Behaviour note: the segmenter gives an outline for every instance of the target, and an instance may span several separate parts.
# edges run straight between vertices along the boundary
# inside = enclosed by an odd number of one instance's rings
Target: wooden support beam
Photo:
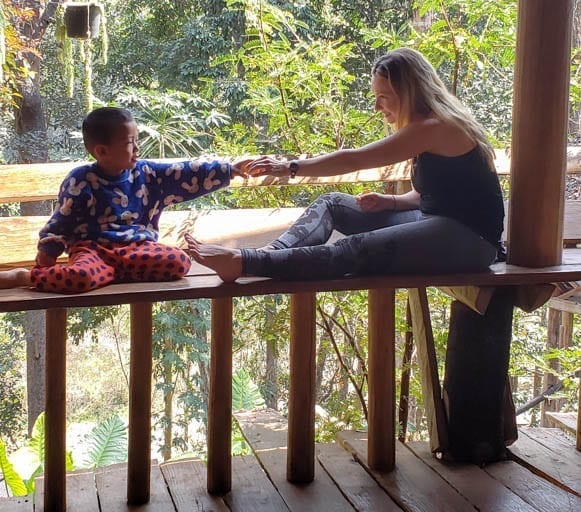
[[[532,267],[561,264],[568,111],[569,79],[573,0],[520,0],[518,11],[517,50],[515,71],[510,203],[519,206],[509,210],[508,263]]]
[[[211,340],[210,389],[208,417],[208,466],[207,489],[210,494],[221,495],[228,493],[231,489],[232,483],[231,449],[232,423],[232,341],[233,299],[229,297],[212,299]]]
[[[290,368],[288,428],[287,480],[294,483],[308,483],[313,480],[315,472],[315,423],[316,359],[316,294],[312,292],[291,294]]]
[[[427,418],[431,452],[445,452],[449,447],[447,421],[439,377],[437,360],[426,289],[422,288],[409,289],[409,300],[412,316],[413,334],[418,353],[418,358],[422,387],[423,400]]]
[[[380,289],[369,290],[368,305],[368,441],[368,460],[370,468],[379,471],[392,471],[395,467],[395,290],[390,288]]]
[[[128,449],[127,502],[131,505],[141,505],[147,503],[150,498],[151,435],[152,356],[152,332],[153,326],[151,302],[130,304],[131,351],[130,362],[129,430]]]
[[[46,310],[46,398],[45,421],[45,459],[44,482],[45,486],[44,501],[44,510],[54,512],[65,512],[66,507],[66,366],[67,310],[63,308],[55,308]]]

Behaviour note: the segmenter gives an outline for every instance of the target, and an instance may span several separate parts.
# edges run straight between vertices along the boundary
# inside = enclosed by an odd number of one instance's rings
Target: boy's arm
[[[89,208],[89,201],[86,187],[91,187],[84,181],[78,182],[78,178],[70,176],[65,179],[61,185],[55,210],[47,223],[39,232],[38,251],[36,261],[41,266],[51,266],[64,251],[74,238],[75,231],[80,233],[84,228],[80,220]]]
[[[243,172],[240,166],[217,160],[208,162],[194,160],[168,164],[148,162],[148,164],[155,172],[166,205],[193,199],[228,186],[232,177]]]

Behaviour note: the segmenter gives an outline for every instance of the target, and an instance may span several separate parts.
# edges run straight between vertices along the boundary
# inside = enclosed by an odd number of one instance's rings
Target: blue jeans
[[[359,207],[354,196],[341,193],[330,193],[322,195],[306,209],[304,213],[290,228],[271,244],[276,250],[268,251],[242,248],[243,271],[245,275],[263,276],[289,280],[334,278],[349,275],[404,274],[411,273],[424,274],[483,271],[495,260],[496,247],[463,224],[451,218],[422,214],[419,210],[366,212]],[[327,243],[334,229],[346,236],[333,243]]]

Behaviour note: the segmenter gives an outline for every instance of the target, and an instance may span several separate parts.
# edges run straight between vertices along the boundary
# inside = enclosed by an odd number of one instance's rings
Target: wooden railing
[[[227,493],[231,487],[231,402],[233,297],[283,293],[291,295],[289,424],[287,478],[292,482],[309,482],[314,478],[315,336],[315,298],[318,291],[369,290],[369,349],[368,354],[369,466],[380,471],[389,471],[395,467],[395,329],[394,310],[395,288],[423,289],[429,286],[452,288],[469,286],[484,287],[532,285],[581,280],[581,257],[578,250],[569,250],[565,255],[563,265],[539,270],[496,263],[489,272],[473,274],[437,275],[378,276],[312,281],[287,282],[258,278],[244,278],[235,283],[224,283],[204,267],[194,266],[192,274],[182,280],[165,283],[138,283],[113,285],[79,295],[65,295],[35,292],[24,288],[0,291],[0,312],[36,310],[46,310],[46,449],[44,506],[46,511],[64,511],[66,507],[65,453],[67,308],[130,304],[131,316],[131,339],[128,478],[127,497],[130,504],[140,504],[149,501],[151,419],[152,302],[204,298],[212,299],[211,362],[208,431],[208,491],[217,494]],[[47,196],[42,193],[32,194],[29,182],[21,194],[5,193],[3,169],[0,169],[0,190],[5,201],[53,198],[55,189]],[[436,392],[425,400],[435,399],[434,410],[442,411]],[[373,171],[374,180],[382,177],[381,171]]]

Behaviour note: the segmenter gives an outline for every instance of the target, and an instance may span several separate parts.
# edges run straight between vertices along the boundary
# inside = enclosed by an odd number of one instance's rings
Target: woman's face
[[[386,121],[391,124],[395,124],[399,116],[400,108],[400,101],[389,80],[378,74],[374,74],[372,77],[372,89],[375,96],[375,111],[382,113]]]

